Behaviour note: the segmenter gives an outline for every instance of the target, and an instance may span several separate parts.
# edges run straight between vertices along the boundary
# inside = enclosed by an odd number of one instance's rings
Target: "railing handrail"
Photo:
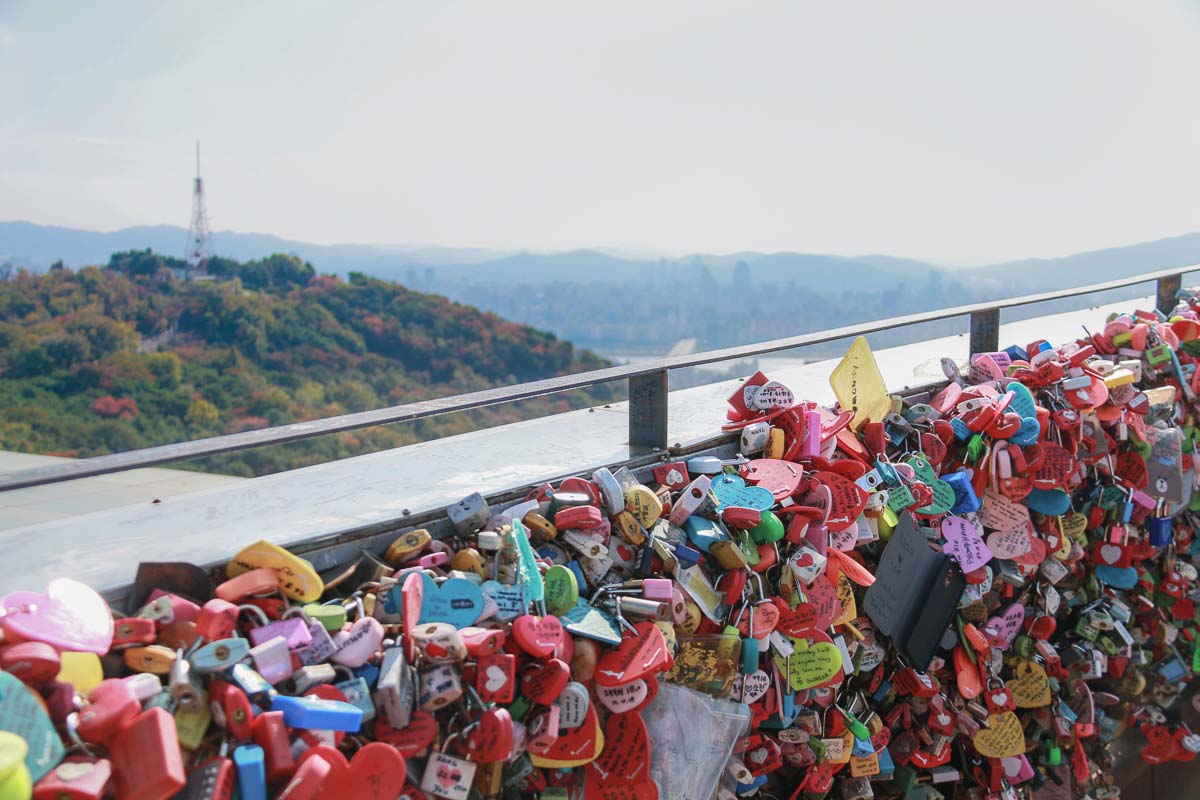
[[[1200,265],[1191,265],[1078,287],[923,312],[750,344],[652,360],[372,410],[106,455],[13,472],[0,475],[0,492],[24,488],[294,441],[361,428],[408,421],[629,379],[631,444],[666,447],[666,372],[672,370],[749,357],[912,325],[970,315],[972,353],[995,348],[1000,310],[1158,281],[1158,307],[1171,302],[1185,272],[1200,271]]]

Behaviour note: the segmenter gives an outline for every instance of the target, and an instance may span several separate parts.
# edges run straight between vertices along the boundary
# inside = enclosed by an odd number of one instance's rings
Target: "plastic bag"
[[[707,800],[713,797],[727,771],[725,767],[735,745],[748,731],[750,712],[745,704],[713,698],[701,692],[663,681],[654,700],[643,712],[650,741],[655,744],[651,752],[651,776],[659,786],[661,800]]]

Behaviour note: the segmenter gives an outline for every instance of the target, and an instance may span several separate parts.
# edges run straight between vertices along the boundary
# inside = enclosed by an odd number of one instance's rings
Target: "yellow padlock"
[[[780,428],[772,427],[769,432],[767,445],[764,450],[764,457],[770,459],[781,459],[785,451],[785,432]]]
[[[643,528],[631,512],[624,509],[612,518],[616,529],[621,538],[630,544],[636,546],[640,546],[646,542],[646,534]]]
[[[465,548],[455,553],[450,563],[452,569],[476,574],[481,578],[487,578],[486,563],[479,551],[473,548]]]
[[[626,495],[627,510],[631,513],[643,528],[650,528],[661,515],[663,510],[663,504],[657,495],[647,487],[642,485],[636,485],[629,489]]]
[[[385,553],[384,560],[393,566],[397,566],[425,549],[432,542],[432,535],[425,529],[417,529],[405,533],[392,542]]]
[[[175,651],[160,645],[148,645],[125,650],[123,655],[126,666],[136,672],[143,672],[158,675],[165,675],[169,674],[177,656]]]
[[[716,559],[719,565],[726,570],[746,569],[748,565],[744,554],[736,542],[729,540],[725,540],[712,543],[709,551]]]
[[[279,579],[279,591],[291,598],[303,602],[314,602],[319,600],[324,590],[323,581],[309,562],[266,540],[261,540],[246,547],[231,559],[226,568],[227,576],[232,578],[255,569],[268,568],[275,570]]]
[[[557,528],[551,521],[536,511],[528,511],[522,519],[523,524],[529,529],[531,537],[538,540],[554,540],[557,536]]]

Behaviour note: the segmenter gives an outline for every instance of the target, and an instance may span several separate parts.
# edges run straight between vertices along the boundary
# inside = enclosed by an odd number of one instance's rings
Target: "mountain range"
[[[858,286],[888,286],[918,278],[922,284],[934,273],[1010,293],[1015,281],[1022,291],[1039,291],[1113,279],[1136,273],[1200,263],[1200,232],[1153,241],[1059,257],[1028,259],[975,267],[950,267],[925,261],[882,255],[847,256],[798,252],[707,254],[657,258],[598,248],[546,253],[421,245],[316,244],[264,234],[221,231],[213,234],[213,251],[232,259],[249,260],[275,253],[294,254],[314,264],[322,273],[344,274],[354,271],[392,280],[454,284],[485,282],[616,284],[635,282],[669,284],[702,264],[718,284],[734,284],[738,263],[746,264],[756,283],[783,284],[791,280],[817,291],[841,289],[850,275]],[[72,267],[106,263],[112,252],[149,248],[166,256],[182,252],[188,231],[174,226],[141,226],[105,232],[20,222],[0,222],[0,261],[41,272],[57,259]]]

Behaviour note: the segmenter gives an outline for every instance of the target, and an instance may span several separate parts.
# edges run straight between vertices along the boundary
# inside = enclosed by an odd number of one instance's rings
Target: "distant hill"
[[[89,456],[387,406],[602,367],[609,363],[549,334],[446,299],[355,272],[349,279],[317,275],[312,265],[294,256],[277,255],[246,262],[216,257],[208,266],[213,280],[186,283],[176,276],[183,262],[143,250],[113,254],[105,266],[17,273],[0,282],[0,450]],[[613,398],[612,389],[597,386],[590,394],[572,392],[399,426],[384,426],[219,457],[192,466],[241,475],[256,475],[387,448],[477,427],[551,413]]]

